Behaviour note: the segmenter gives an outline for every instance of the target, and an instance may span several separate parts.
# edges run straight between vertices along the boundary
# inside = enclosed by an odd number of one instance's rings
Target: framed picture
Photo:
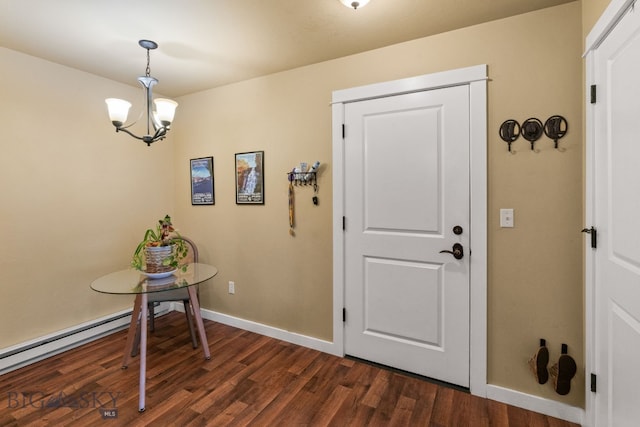
[[[258,152],[235,153],[236,194],[236,204],[264,204],[264,151],[256,151]]]
[[[190,159],[191,193],[191,201],[192,205],[215,205],[214,179],[213,157],[203,157],[205,158]]]

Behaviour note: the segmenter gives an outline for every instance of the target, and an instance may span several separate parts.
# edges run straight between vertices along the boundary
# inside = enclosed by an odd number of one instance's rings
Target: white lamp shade
[[[370,0],[341,0],[339,1],[345,5],[346,6],[355,9],[363,7],[367,4],[368,4]]]
[[[174,118],[176,108],[178,105],[178,103],[169,99],[159,98],[154,100],[155,108],[156,108],[155,115],[156,119],[164,126],[169,126]]]
[[[105,100],[108,107],[108,111],[110,119],[114,125],[122,126],[126,121],[131,103],[121,99],[109,98]]]

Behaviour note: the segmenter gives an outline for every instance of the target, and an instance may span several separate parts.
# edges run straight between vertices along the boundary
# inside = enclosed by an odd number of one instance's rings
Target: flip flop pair
[[[568,348],[566,344],[562,344],[561,356],[556,364],[547,369],[549,358],[549,352],[544,339],[540,339],[540,347],[529,360],[529,365],[535,377],[539,384],[545,384],[551,375],[554,389],[559,395],[565,395],[570,392],[571,384],[571,380],[575,375],[577,371],[576,363],[572,357],[568,355]]]

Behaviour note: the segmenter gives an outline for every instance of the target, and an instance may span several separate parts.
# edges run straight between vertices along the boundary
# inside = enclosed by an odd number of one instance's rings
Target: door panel
[[[439,158],[430,154],[439,152],[438,145],[441,141],[437,134],[440,110],[437,106],[405,111],[393,111],[365,116],[363,126],[366,131],[365,140],[364,178],[363,183],[365,194],[364,205],[365,221],[365,230],[381,230],[401,232],[439,232],[440,220],[439,215],[440,203],[432,203],[439,200]],[[414,170],[424,175],[419,181],[415,181]],[[423,135],[425,138],[414,138],[413,135]]]
[[[350,103],[345,106],[345,207],[346,219],[345,242],[345,303],[347,314],[345,329],[345,349],[347,354],[468,387],[469,377],[469,257],[467,252],[460,260],[441,250],[450,250],[456,242],[469,251],[469,94],[468,85],[447,88]],[[455,225],[462,226],[462,234],[457,235],[452,232]]]
[[[440,268],[425,263],[411,262],[365,257],[364,304],[364,334],[380,336],[391,340],[408,341],[418,345],[440,345],[441,338],[440,329],[442,325],[439,302],[441,293],[440,286]],[[391,287],[387,285],[394,282],[397,277],[403,277],[403,281]],[[397,314],[392,319],[387,316],[388,311]]]
[[[594,254],[595,270],[595,334],[594,338],[595,354],[594,365],[598,380],[598,389],[595,400],[596,426],[636,426],[640,417],[640,407],[635,387],[640,379],[638,364],[640,360],[640,230],[637,219],[640,211],[640,170],[638,166],[640,159],[637,125],[640,114],[640,87],[637,82],[640,72],[640,12],[632,10],[626,14],[595,52],[594,61],[599,102],[594,105],[595,155],[594,159],[595,205],[596,228],[599,232],[599,245]]]
[[[625,309],[614,302],[611,302],[610,313],[610,329],[608,333],[610,337],[609,362],[608,371],[611,386],[609,399],[610,405],[609,426],[637,426],[639,419],[638,396],[634,391],[640,380],[640,371],[637,367],[640,353],[640,323],[637,318],[628,314]],[[602,391],[606,394],[607,390]]]

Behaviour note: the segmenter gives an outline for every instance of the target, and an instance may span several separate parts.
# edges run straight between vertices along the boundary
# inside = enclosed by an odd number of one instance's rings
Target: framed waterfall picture
[[[205,158],[190,159],[191,193],[191,205],[215,205],[214,179],[213,157],[203,157]]]
[[[264,151],[255,151],[257,152],[235,153],[236,194],[236,204],[264,204]]]

